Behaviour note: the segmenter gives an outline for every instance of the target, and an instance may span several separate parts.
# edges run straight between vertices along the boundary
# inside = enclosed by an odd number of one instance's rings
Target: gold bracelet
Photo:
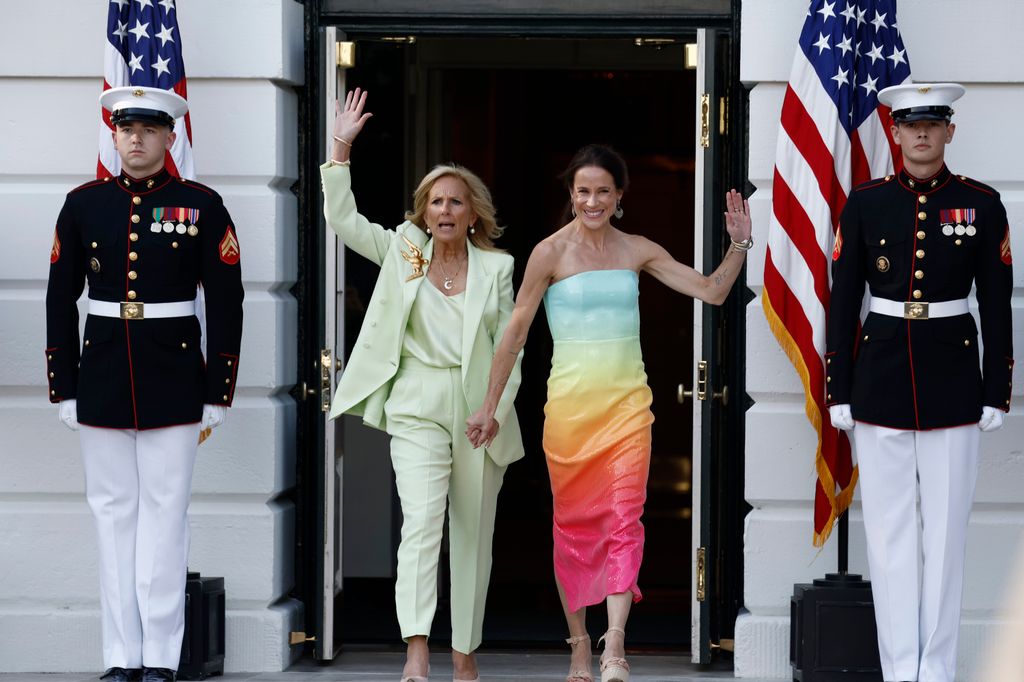
[[[732,249],[738,252],[743,253],[751,249],[754,245],[754,241],[752,235],[744,240],[740,241],[730,238]]]
[[[333,136],[334,140],[343,144],[351,148],[352,147],[352,143],[342,138],[337,136]]]
[[[340,161],[330,157],[329,162],[330,166],[350,166],[350,160]]]

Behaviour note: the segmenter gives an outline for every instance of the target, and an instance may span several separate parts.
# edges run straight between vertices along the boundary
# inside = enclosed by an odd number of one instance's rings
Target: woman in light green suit
[[[460,166],[439,166],[426,175],[415,192],[413,209],[394,231],[372,223],[358,213],[352,192],[349,156],[354,140],[371,114],[363,112],[367,95],[358,89],[347,96],[344,110],[338,107],[331,160],[321,168],[327,222],[348,247],[382,267],[356,343],[334,398],[330,415],[359,414],[367,424],[391,435],[391,455],[404,517],[399,551],[395,601],[402,635],[408,646],[402,681],[422,682],[428,674],[428,637],[437,601],[437,566],[447,499],[449,518],[453,663],[456,681],[479,679],[473,651],[479,646],[491,560],[491,544],[497,497],[506,466],[524,455],[513,401],[520,382],[518,360],[494,416],[497,435],[477,451],[463,433],[470,406],[483,403],[492,357],[513,309],[512,258],[492,245],[499,232],[489,191],[479,178]]]

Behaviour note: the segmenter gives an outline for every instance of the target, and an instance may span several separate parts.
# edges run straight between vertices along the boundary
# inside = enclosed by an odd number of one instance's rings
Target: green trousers
[[[492,558],[492,539],[497,499],[506,467],[496,465],[481,448],[473,450],[465,434],[468,407],[462,385],[461,368],[437,369],[404,357],[384,409],[391,442],[391,454],[403,515],[401,541],[398,551],[396,609],[403,638],[429,634],[436,607],[439,554],[447,501],[448,506],[451,586],[452,649],[467,655],[479,647]]]

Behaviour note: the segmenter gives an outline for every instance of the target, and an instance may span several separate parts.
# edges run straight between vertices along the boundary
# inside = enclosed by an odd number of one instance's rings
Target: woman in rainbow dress
[[[624,657],[625,627],[632,602],[642,598],[637,579],[642,559],[644,530],[640,519],[645,501],[651,449],[652,393],[647,385],[639,339],[638,275],[643,270],[674,290],[712,304],[721,304],[726,298],[753,243],[748,203],[733,189],[726,196],[725,226],[733,244],[717,269],[708,277],[675,260],[664,248],[641,236],[626,234],[612,225],[612,218],[622,216],[621,200],[629,181],[624,159],[607,146],[589,145],[578,151],[563,175],[569,194],[572,220],[536,246],[529,259],[514,311],[494,356],[484,405],[467,420],[467,435],[475,447],[493,439],[492,417],[542,299],[554,343],[543,439],[554,500],[554,565],[556,582],[569,629],[572,658],[567,682],[592,682],[591,647],[585,624],[586,607],[607,602],[608,623],[601,663],[601,682],[627,682],[630,669]]]

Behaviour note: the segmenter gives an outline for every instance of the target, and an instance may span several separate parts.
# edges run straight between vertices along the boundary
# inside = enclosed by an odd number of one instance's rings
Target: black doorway
[[[624,199],[622,229],[657,240],[682,262],[692,262],[696,87],[694,72],[683,69],[682,40],[656,47],[634,45],[628,40],[536,40],[527,65],[480,66],[464,56],[478,53],[485,64],[503,50],[522,50],[527,41],[429,39],[414,45],[358,40],[358,66],[346,73],[347,88],[368,88],[374,117],[355,156],[354,187],[361,212],[382,225],[397,224],[409,203],[409,190],[423,169],[414,169],[414,146],[428,149],[426,165],[453,160],[478,172],[493,190],[501,223],[509,228],[499,244],[517,259],[517,287],[532,247],[559,225],[567,194],[556,178],[577,147],[590,141],[611,144],[628,159],[633,186]],[[647,532],[645,559],[639,580],[646,599],[634,606],[629,625],[630,646],[690,648],[690,588],[692,423],[690,406],[677,403],[676,390],[693,365],[692,303],[644,275],[641,279],[642,340],[648,377],[654,394],[654,448],[647,507],[643,519]],[[529,337],[517,405],[528,457],[508,468],[499,504],[491,585],[484,636],[485,645],[540,644],[548,646],[566,635],[551,570],[551,499],[541,437],[551,345],[543,314],[539,314]],[[400,642],[393,607],[393,580],[386,578],[346,578],[340,621],[343,642]],[[346,262],[352,314],[346,320],[350,343],[358,329],[360,302],[368,301],[377,269],[351,253]],[[446,593],[442,587],[433,635],[442,641],[448,634]],[[603,632],[604,608],[591,608],[591,632]],[[397,533],[379,540],[397,544]]]

